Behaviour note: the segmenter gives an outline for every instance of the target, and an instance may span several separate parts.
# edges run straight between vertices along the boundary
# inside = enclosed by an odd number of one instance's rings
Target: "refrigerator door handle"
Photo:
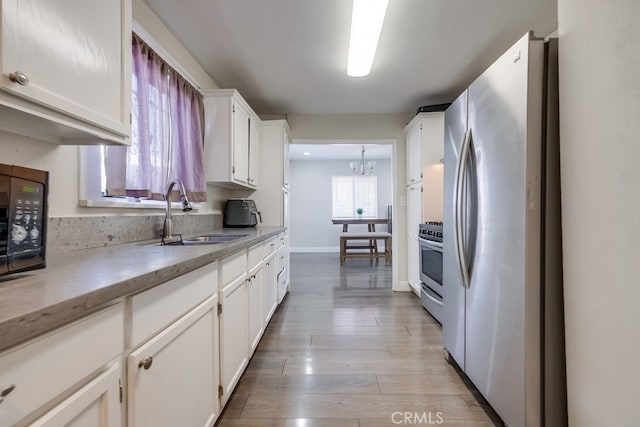
[[[463,241],[461,225],[462,217],[461,208],[462,210],[462,195],[461,180],[464,156],[464,148],[467,144],[468,132],[465,131],[462,139],[460,153],[458,157],[455,171],[453,193],[453,201],[454,223],[453,230],[454,234],[453,238],[455,245],[455,253],[456,263],[462,279],[462,286],[466,287],[465,277],[464,277],[462,260],[460,254],[463,247]]]
[[[470,288],[470,280],[468,264],[466,257],[464,231],[466,227],[464,220],[465,209],[463,209],[466,193],[463,189],[465,187],[464,182],[467,172],[468,159],[472,138],[472,132],[470,128],[465,134],[465,138],[461,150],[456,186],[455,227],[456,233],[455,237],[457,250],[457,258],[462,280],[463,287]]]
[[[454,222],[453,227],[453,238],[455,249],[455,258],[458,271],[462,271],[460,256],[459,258],[460,232],[459,221],[460,217],[458,213],[460,202],[459,198],[460,190],[459,186],[460,178],[462,155],[462,150],[466,141],[467,133],[465,130],[460,147],[460,152],[457,158],[456,167],[454,176],[453,197],[453,218]],[[461,284],[464,288],[464,283]]]

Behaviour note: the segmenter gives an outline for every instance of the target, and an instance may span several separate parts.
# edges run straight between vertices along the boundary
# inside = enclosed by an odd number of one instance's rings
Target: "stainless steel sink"
[[[228,242],[244,237],[248,236],[248,234],[213,234],[200,236],[181,240],[184,245],[205,244],[218,244]]]
[[[161,242],[147,243],[144,245],[157,246],[179,246],[186,245],[212,245],[225,243],[248,236],[250,234],[208,234],[210,235],[205,235],[188,238],[180,240],[174,240],[167,242]]]

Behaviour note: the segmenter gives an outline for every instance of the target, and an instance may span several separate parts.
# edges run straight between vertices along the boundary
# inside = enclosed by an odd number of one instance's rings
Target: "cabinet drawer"
[[[264,249],[264,243],[262,242],[258,244],[253,246],[248,249],[248,269],[252,269],[260,263],[262,262]]]
[[[210,296],[218,290],[218,265],[216,261],[205,266],[185,274],[149,290],[136,295],[131,298],[132,327],[131,336],[131,346],[135,347],[159,331],[163,329]]]
[[[269,239],[265,241],[265,245],[264,256],[265,258],[269,256],[270,254],[276,250],[277,250],[279,243],[278,238],[277,236]]]
[[[220,286],[224,286],[228,284],[246,273],[247,269],[247,250],[243,250],[221,260],[221,281]]]
[[[61,328],[8,351],[0,355],[0,389],[14,384],[14,390],[6,396],[0,406],[0,419],[2,425],[13,425],[21,419],[78,383],[119,355],[123,350],[123,307],[119,304],[115,306]]]

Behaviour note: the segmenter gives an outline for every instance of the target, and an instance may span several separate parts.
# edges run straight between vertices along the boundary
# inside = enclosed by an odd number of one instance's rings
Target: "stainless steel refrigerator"
[[[446,350],[508,426],[560,426],[566,424],[566,394],[561,255],[557,64],[557,40],[546,42],[528,33],[506,52],[465,90],[445,112],[445,185],[443,266],[443,337]]]

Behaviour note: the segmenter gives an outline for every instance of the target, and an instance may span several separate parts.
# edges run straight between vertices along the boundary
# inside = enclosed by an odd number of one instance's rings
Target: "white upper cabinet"
[[[260,128],[259,121],[250,118],[249,133],[249,165],[248,182],[250,187],[254,188],[258,188],[259,165],[260,159]]]
[[[407,151],[407,185],[411,185],[424,179],[425,168],[432,165],[440,164],[440,160],[443,158],[444,136],[444,112],[430,112],[417,114],[405,128],[407,135],[406,139]]]
[[[408,231],[409,235],[415,235],[418,231],[417,224],[427,220],[433,221],[442,220],[443,186],[444,128],[444,112],[430,112],[417,114],[406,127],[407,163]],[[418,198],[415,188],[411,188],[417,183],[421,184],[422,197]]]
[[[260,120],[240,95],[235,89],[225,89],[221,90],[203,90],[204,99],[205,123],[204,160],[206,180],[211,183],[233,189],[256,189],[258,180],[259,138]]]
[[[105,143],[110,144],[128,144],[130,132],[131,90],[131,0],[88,2],[80,0],[60,0],[53,2],[34,0],[1,0],[1,43],[0,66],[2,70],[0,85],[0,129],[10,132],[58,143],[73,144]]]
[[[231,136],[232,158],[232,171],[231,169],[232,180],[245,185],[249,185],[249,165],[251,117],[249,113],[241,103],[232,100],[232,105],[231,118],[233,129]]]
[[[421,146],[422,140],[422,123],[419,121],[412,121],[407,127],[406,148],[407,146],[407,185],[411,185],[417,182],[420,182],[422,178],[422,150]]]

